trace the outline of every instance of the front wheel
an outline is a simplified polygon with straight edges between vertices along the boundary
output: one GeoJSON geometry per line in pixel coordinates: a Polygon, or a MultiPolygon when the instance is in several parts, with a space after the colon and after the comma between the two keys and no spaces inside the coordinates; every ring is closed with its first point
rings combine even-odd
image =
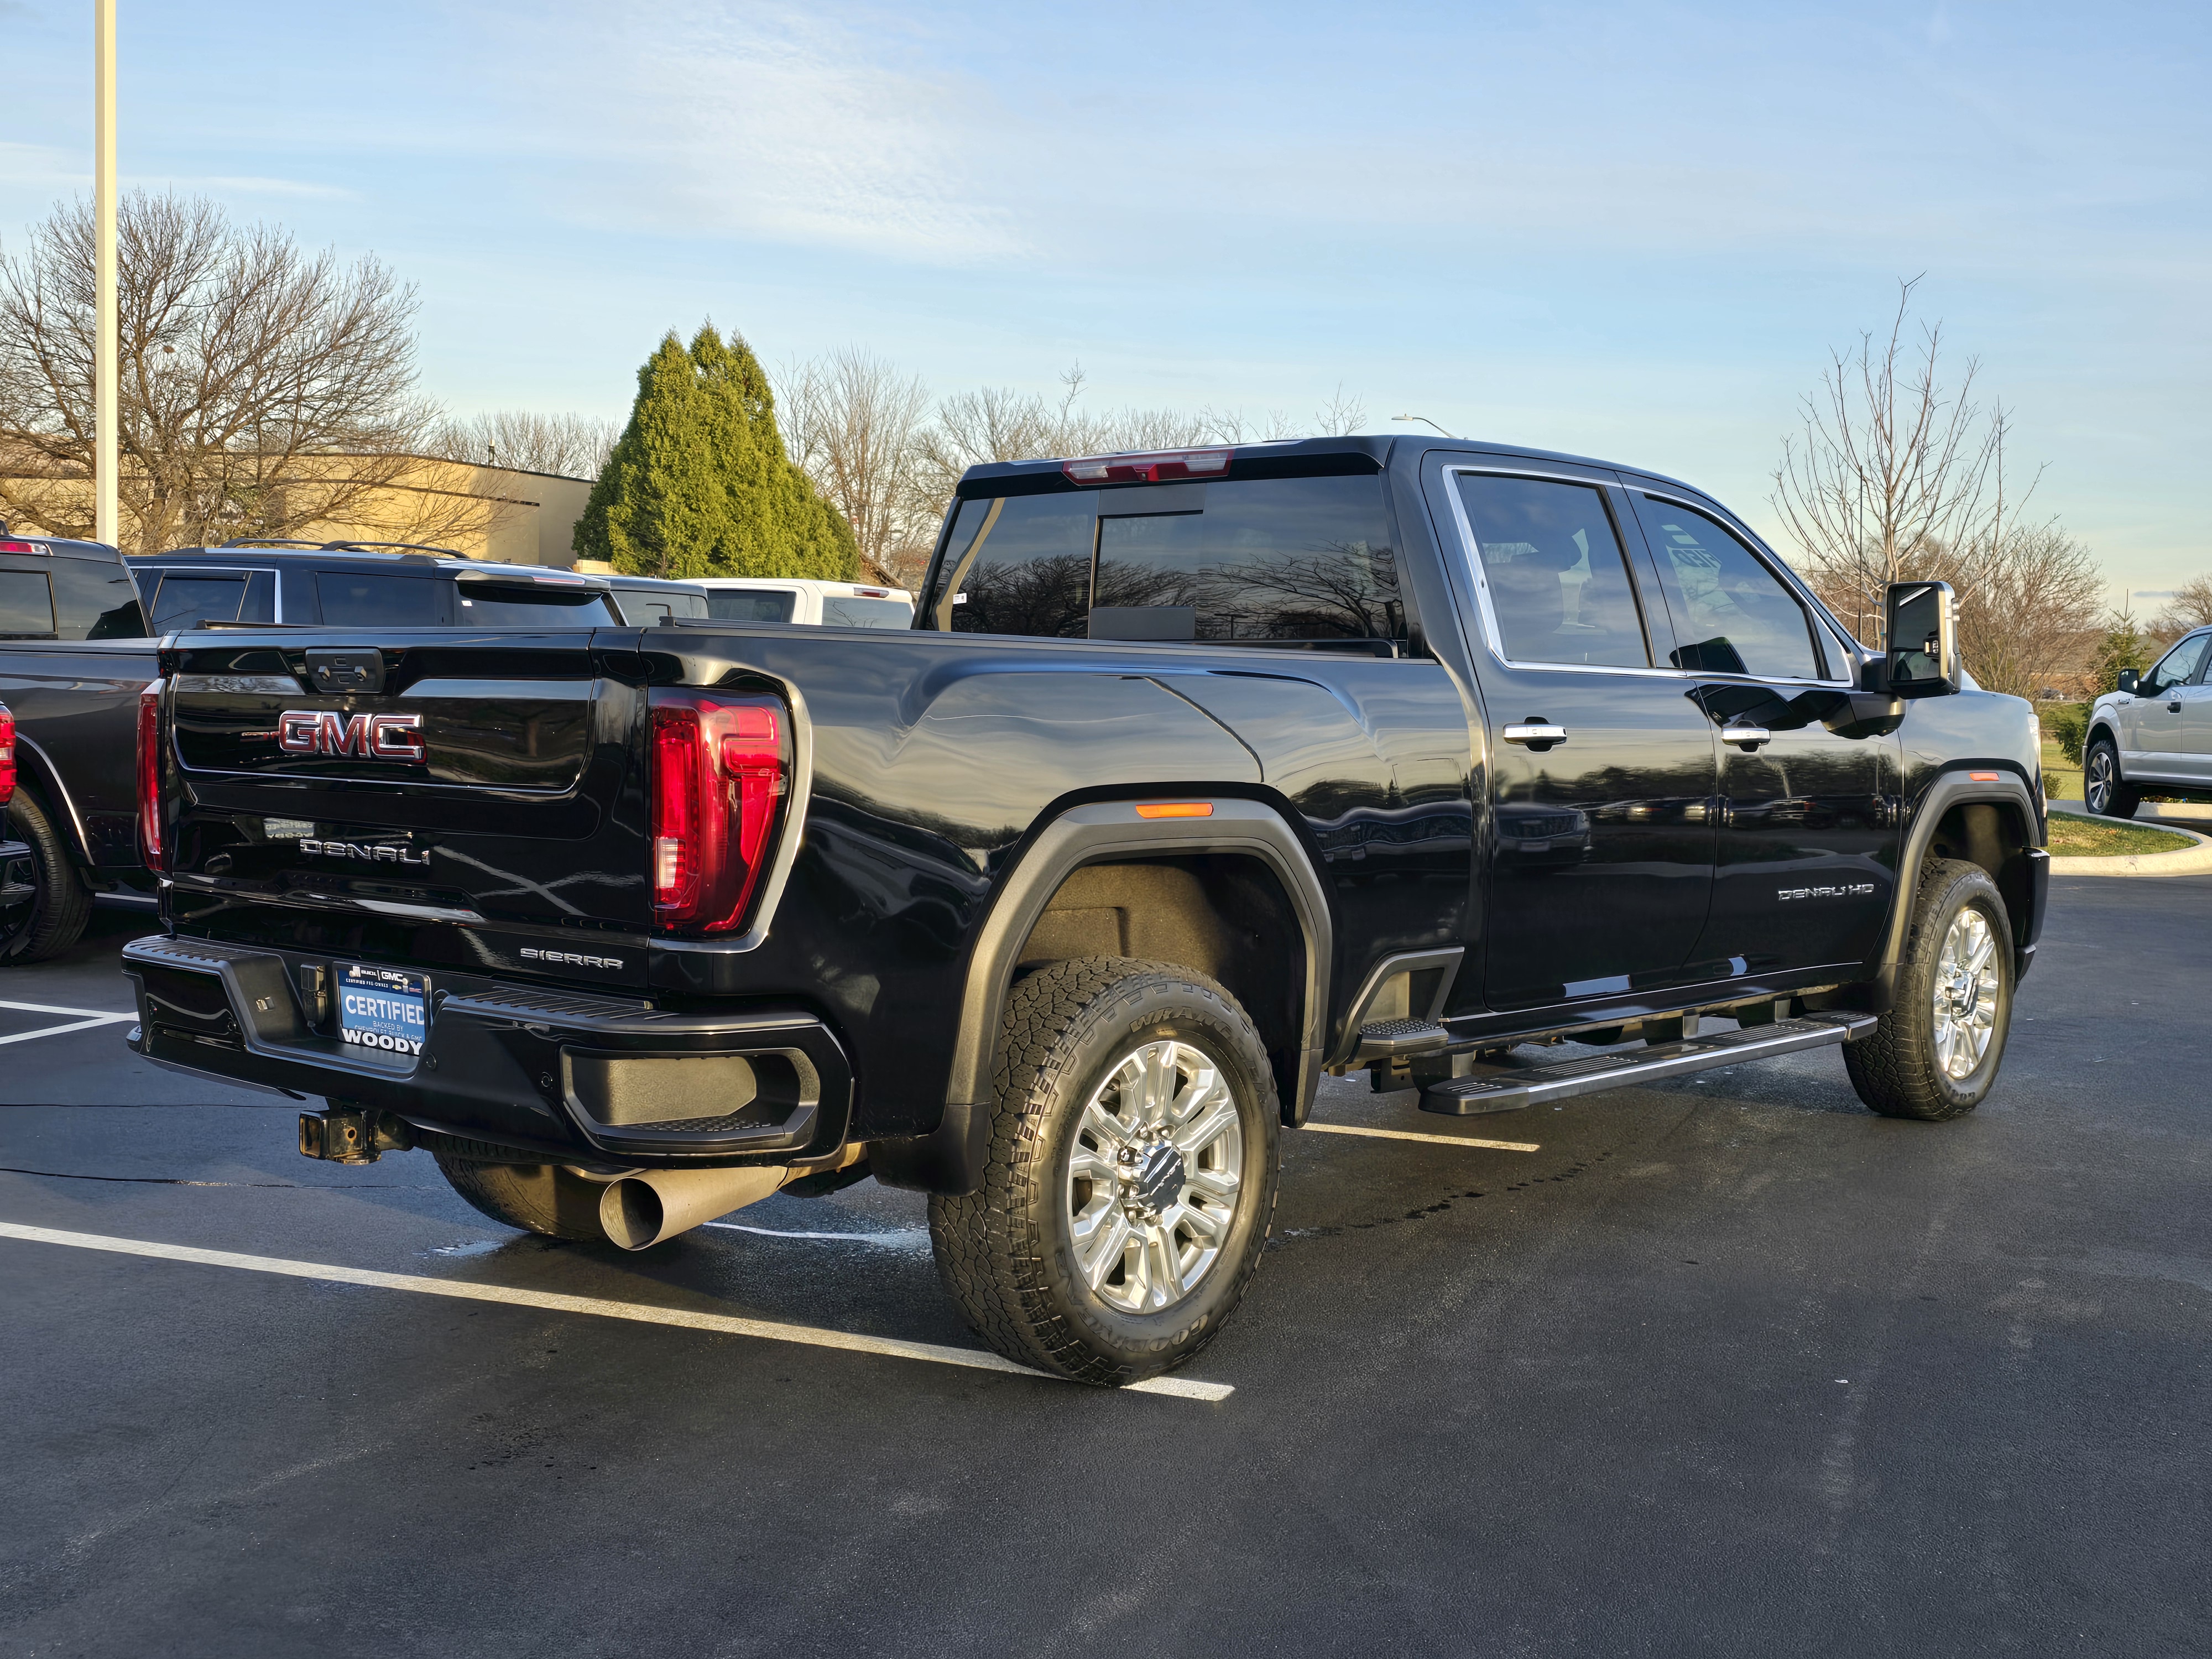
{"type": "Polygon", "coordinates": [[[1882,1016],[1874,1034],[1844,1046],[1847,1072],[1862,1101],[1884,1116],[1936,1121],[1957,1117],[1978,1106],[1995,1083],[2008,1030],[2013,990],[2012,937],[2008,912],[1994,883],[1981,866],[1960,861],[1930,860],[1922,874],[1891,1012],[1882,1016]]]}
{"type": "Polygon", "coordinates": [[[997,1095],[987,1169],[979,1192],[930,1200],[931,1231],[941,1279],[979,1337],[1004,1356],[1080,1382],[1110,1386],[1138,1381],[1182,1364],[1215,1336],[1244,1295],[1267,1239],[1277,1191],[1279,1110],[1265,1045],[1236,1000],[1213,981],[1180,966],[1114,958],[1086,958],[1050,964],[1024,980],[1010,996],[994,1079],[997,1095]]]}
{"type": "Polygon", "coordinates": [[[2084,803],[2094,814],[2124,819],[2133,819],[2140,802],[2140,792],[2124,782],[2116,747],[2109,738],[2100,738],[2088,747],[2084,762],[2084,803]]]}

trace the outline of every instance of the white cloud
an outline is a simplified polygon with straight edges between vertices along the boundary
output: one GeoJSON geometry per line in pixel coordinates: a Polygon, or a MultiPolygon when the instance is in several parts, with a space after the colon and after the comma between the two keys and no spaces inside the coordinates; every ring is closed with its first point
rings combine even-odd
{"type": "Polygon", "coordinates": [[[584,33],[596,60],[587,77],[573,64],[549,67],[549,78],[605,88],[607,103],[591,111],[575,158],[598,187],[587,187],[592,215],[681,231],[736,234],[790,244],[842,246],[925,263],[965,264],[1019,252],[1020,240],[985,184],[1005,118],[981,82],[925,64],[921,38],[896,18],[845,22],[823,12],[726,4],[693,12],[658,27],[635,17],[610,30],[602,20],[584,33]]]}

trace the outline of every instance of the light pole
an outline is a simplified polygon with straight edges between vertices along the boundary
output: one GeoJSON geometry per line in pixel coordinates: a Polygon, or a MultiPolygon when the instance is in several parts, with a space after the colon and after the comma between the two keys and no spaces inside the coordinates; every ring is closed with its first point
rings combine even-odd
{"type": "Polygon", "coordinates": [[[113,545],[118,538],[118,364],[115,88],[115,0],[95,0],[95,182],[96,271],[95,409],[95,538],[113,545]]]}
{"type": "Polygon", "coordinates": [[[1426,417],[1408,414],[1401,414],[1389,417],[1395,422],[1417,422],[1430,426],[1442,435],[1456,441],[1455,436],[1437,423],[1426,417]]]}

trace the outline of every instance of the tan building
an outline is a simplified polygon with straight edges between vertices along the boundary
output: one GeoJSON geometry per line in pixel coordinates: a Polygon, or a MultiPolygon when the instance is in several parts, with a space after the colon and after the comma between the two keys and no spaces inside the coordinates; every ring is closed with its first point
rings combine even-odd
{"type": "Polygon", "coordinates": [[[367,495],[362,510],[348,515],[352,523],[319,522],[302,532],[305,539],[338,540],[417,539],[396,534],[394,526],[422,525],[422,538],[471,557],[514,564],[571,567],[575,563],[572,533],[592,490],[592,481],[489,465],[415,457],[414,469],[367,495]]]}
{"type": "MultiPolygon", "coordinates": [[[[292,533],[296,539],[416,542],[447,547],[470,557],[516,564],[572,567],[572,536],[593,486],[589,480],[434,458],[406,456],[366,458],[374,481],[363,482],[352,457],[330,457],[325,478],[293,477],[289,491],[325,489],[344,502],[341,511],[300,524],[292,533]]],[[[64,520],[89,519],[91,488],[82,478],[57,478],[11,470],[0,472],[0,518],[12,519],[19,531],[65,534],[60,523],[40,521],[39,507],[64,520]]],[[[136,550],[137,538],[126,487],[122,537],[126,550],[136,550]]],[[[211,530],[207,539],[217,542],[226,538],[211,530]]]]}

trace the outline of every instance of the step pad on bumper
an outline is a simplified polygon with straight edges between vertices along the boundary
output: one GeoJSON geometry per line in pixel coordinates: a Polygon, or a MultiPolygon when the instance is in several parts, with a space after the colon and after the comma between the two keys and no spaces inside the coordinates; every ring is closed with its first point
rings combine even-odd
{"type": "Polygon", "coordinates": [[[1538,1103],[1737,1064],[1796,1050],[1841,1043],[1870,1033],[1877,1022],[1875,1014],[1838,1012],[1817,1013],[1614,1054],[1600,1054],[1511,1071],[1442,1081],[1424,1089],[1419,1103],[1421,1110],[1450,1115],[1470,1115],[1516,1109],[1538,1103]]]}

